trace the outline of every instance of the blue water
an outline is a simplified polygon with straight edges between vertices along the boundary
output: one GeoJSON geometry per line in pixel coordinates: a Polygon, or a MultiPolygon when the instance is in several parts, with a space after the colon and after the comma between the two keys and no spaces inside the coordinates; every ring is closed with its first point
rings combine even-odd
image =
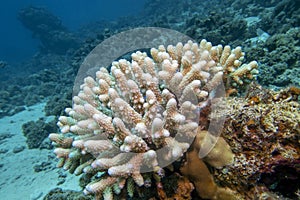
{"type": "Polygon", "coordinates": [[[91,0],[87,1],[83,0],[12,0],[10,1],[1,1],[0,12],[0,22],[1,26],[0,37],[0,60],[3,60],[9,63],[15,63],[26,59],[30,57],[35,53],[36,53],[39,42],[32,37],[32,33],[23,26],[17,18],[17,15],[20,9],[30,6],[42,7],[45,8],[61,19],[63,24],[68,28],[73,31],[86,24],[100,20],[114,20],[121,16],[137,14],[144,6],[145,0],[111,0],[107,1],[103,0],[91,0]]]}

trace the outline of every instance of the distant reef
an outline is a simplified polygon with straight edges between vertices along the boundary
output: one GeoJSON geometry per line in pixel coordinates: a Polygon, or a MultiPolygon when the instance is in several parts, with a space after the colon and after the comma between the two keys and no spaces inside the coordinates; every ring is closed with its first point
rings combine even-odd
{"type": "Polygon", "coordinates": [[[60,54],[64,54],[68,50],[71,48],[75,48],[79,45],[77,39],[74,34],[67,30],[67,29],[62,23],[60,19],[48,11],[47,9],[38,7],[30,6],[19,11],[18,16],[19,21],[28,29],[32,32],[33,36],[41,41],[41,51],[48,52],[52,52],[60,54]]]}

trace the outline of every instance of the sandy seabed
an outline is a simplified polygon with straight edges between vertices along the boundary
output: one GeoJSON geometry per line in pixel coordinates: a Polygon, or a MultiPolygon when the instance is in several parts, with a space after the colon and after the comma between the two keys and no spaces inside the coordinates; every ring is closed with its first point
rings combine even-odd
{"type": "MultiPolygon", "coordinates": [[[[18,200],[22,199],[27,200],[40,200],[52,189],[58,187],[65,189],[70,189],[79,191],[78,181],[79,177],[67,173],[60,169],[54,167],[57,161],[51,157],[54,155],[52,150],[42,149],[28,149],[25,138],[22,132],[22,124],[23,124],[29,121],[35,121],[42,117],[45,117],[44,109],[45,103],[41,103],[27,108],[23,111],[12,116],[6,117],[0,119],[0,135],[10,134],[13,136],[0,141],[0,170],[1,174],[0,185],[0,200],[18,200]],[[49,167],[39,172],[35,172],[34,167],[42,164],[44,162],[48,163],[49,167]],[[14,149],[22,148],[22,146],[26,148],[18,153],[14,153],[14,149]],[[63,180],[62,182],[59,176],[63,174],[63,180]]],[[[46,118],[51,119],[51,116],[46,118]]]]}

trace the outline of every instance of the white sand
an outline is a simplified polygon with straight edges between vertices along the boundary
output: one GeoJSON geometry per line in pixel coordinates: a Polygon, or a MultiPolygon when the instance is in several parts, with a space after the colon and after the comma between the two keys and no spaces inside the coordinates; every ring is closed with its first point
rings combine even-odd
{"type": "Polygon", "coordinates": [[[35,121],[45,116],[44,111],[45,102],[37,105],[30,107],[23,111],[13,116],[0,119],[0,135],[7,133],[13,134],[13,136],[4,140],[4,143],[0,144],[0,149],[6,149],[9,151],[5,153],[0,153],[0,164],[3,164],[3,167],[0,167],[1,176],[0,183],[0,199],[7,200],[18,200],[22,199],[27,200],[33,200],[42,199],[52,188],[59,187],[65,189],[70,189],[79,191],[80,189],[78,179],[80,178],[66,172],[61,169],[53,168],[56,164],[55,160],[49,159],[52,161],[51,168],[45,171],[35,172],[33,167],[38,164],[49,161],[48,157],[49,155],[54,156],[52,150],[27,149],[26,139],[22,132],[22,124],[32,120],[35,121]],[[59,181],[59,174],[67,174],[66,180],[62,185],[56,186],[59,181]],[[18,153],[13,153],[13,149],[24,145],[26,148],[22,151],[18,153]]]}

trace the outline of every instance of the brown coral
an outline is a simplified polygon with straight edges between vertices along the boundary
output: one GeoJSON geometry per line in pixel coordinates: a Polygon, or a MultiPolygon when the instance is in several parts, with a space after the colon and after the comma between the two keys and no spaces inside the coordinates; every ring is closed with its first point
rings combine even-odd
{"type": "MultiPolygon", "coordinates": [[[[180,170],[182,174],[188,177],[194,184],[198,194],[201,198],[208,199],[217,199],[221,200],[232,199],[237,199],[236,194],[228,188],[222,188],[218,186],[214,181],[214,179],[206,165],[199,157],[199,152],[202,147],[203,149],[205,135],[206,136],[210,134],[206,131],[198,131],[198,133],[192,145],[192,146],[186,154],[186,161],[180,170]]],[[[207,156],[207,160],[210,165],[219,167],[227,165],[232,163],[233,159],[233,155],[231,151],[228,147],[223,148],[222,144],[227,145],[226,142],[219,138],[217,144],[212,147],[212,149],[207,156]],[[223,151],[221,155],[220,155],[219,151],[223,151]]]]}

